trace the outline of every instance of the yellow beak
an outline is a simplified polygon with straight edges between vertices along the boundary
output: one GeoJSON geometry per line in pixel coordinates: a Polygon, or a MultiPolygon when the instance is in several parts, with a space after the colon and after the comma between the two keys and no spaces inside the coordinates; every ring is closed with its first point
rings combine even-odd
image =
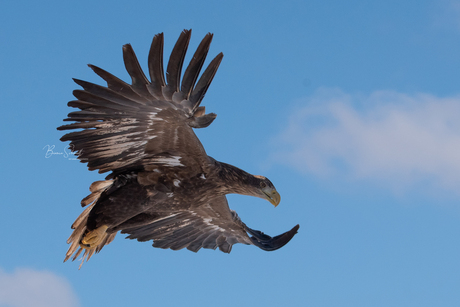
{"type": "Polygon", "coordinates": [[[266,196],[267,200],[271,203],[276,207],[280,202],[281,198],[279,193],[276,190],[272,189],[263,189],[263,192],[266,196]]]}

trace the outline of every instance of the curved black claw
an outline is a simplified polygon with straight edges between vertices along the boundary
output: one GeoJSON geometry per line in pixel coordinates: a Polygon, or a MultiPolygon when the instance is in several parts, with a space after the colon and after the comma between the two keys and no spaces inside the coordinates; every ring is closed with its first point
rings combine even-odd
{"type": "Polygon", "coordinates": [[[273,238],[267,235],[260,231],[252,229],[246,226],[245,229],[248,233],[252,235],[251,239],[254,245],[266,251],[273,251],[278,249],[282,247],[288,243],[293,237],[297,232],[300,226],[298,224],[289,231],[277,236],[273,237],[273,238]]]}

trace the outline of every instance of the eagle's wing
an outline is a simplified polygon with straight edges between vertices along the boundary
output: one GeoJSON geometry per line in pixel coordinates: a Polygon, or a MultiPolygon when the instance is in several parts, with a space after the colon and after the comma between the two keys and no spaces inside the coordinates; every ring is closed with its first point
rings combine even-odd
{"type": "Polygon", "coordinates": [[[73,92],[77,100],[69,102],[69,106],[81,109],[69,114],[66,120],[76,122],[61,126],[58,130],[84,129],[63,135],[61,141],[71,141],[70,148],[77,153],[81,162],[87,163],[90,170],[98,169],[100,173],[111,171],[116,174],[129,170],[145,170],[145,165],[156,166],[183,166],[189,169],[203,165],[203,160],[208,158],[204,149],[191,128],[207,127],[216,117],[214,113],[206,114],[204,108],[199,106],[214,76],[223,57],[222,52],[215,57],[197,82],[199,74],[206,57],[212,38],[212,34],[207,34],[198,47],[180,82],[182,66],[192,31],[183,30],[171,54],[166,73],[166,82],[163,70],[163,34],[158,34],[153,39],[148,59],[148,65],[151,82],[146,78],[130,44],[123,46],[123,55],[126,69],[131,77],[132,85],[128,84],[109,73],[93,65],[88,65],[107,82],[107,87],[79,80],[74,81],[84,88],[73,92]]]}
{"type": "Polygon", "coordinates": [[[184,248],[197,252],[200,248],[214,249],[218,248],[225,253],[230,253],[234,243],[253,244],[264,250],[275,250],[287,244],[297,232],[298,225],[291,230],[283,234],[273,238],[259,231],[251,229],[244,224],[238,216],[235,211],[229,209],[226,197],[221,195],[205,205],[185,211],[179,211],[171,212],[156,219],[144,226],[124,229],[120,232],[130,235],[126,238],[142,241],[154,240],[153,246],[166,249],[178,250],[184,248]],[[252,235],[252,237],[248,237],[248,233],[252,235]]]}

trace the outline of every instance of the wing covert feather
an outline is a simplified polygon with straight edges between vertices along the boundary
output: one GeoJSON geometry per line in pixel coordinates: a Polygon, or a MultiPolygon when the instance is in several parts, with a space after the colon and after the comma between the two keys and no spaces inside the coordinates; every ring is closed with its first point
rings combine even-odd
{"type": "Polygon", "coordinates": [[[130,234],[127,238],[142,241],[154,240],[153,246],[166,249],[169,248],[175,250],[186,248],[195,252],[202,248],[213,249],[219,248],[222,252],[230,253],[232,245],[237,243],[252,244],[252,242],[245,230],[244,225],[234,211],[230,210],[225,196],[217,197],[208,204],[185,211],[177,211],[153,221],[150,224],[139,227],[124,229],[120,232],[130,234]]]}

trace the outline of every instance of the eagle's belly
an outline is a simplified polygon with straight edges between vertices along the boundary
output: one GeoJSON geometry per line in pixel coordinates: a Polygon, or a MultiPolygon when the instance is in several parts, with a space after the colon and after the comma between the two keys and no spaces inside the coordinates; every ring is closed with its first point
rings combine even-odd
{"type": "Polygon", "coordinates": [[[183,211],[202,206],[209,203],[216,195],[216,189],[215,182],[208,180],[202,176],[194,176],[194,177],[181,180],[177,179],[162,181],[150,182],[151,184],[145,185],[145,180],[137,180],[133,178],[113,191],[108,191],[102,195],[89,215],[87,226],[91,230],[106,224],[109,232],[113,232],[131,227],[136,227],[144,225],[164,215],[169,214],[174,211],[183,211]]]}
{"type": "Polygon", "coordinates": [[[156,195],[148,199],[150,211],[151,210],[158,212],[166,211],[165,212],[188,210],[207,204],[218,194],[217,192],[215,183],[209,180],[204,179],[203,177],[195,177],[183,180],[176,179],[166,183],[168,190],[160,195],[156,195]]]}
{"type": "Polygon", "coordinates": [[[109,188],[102,194],[91,211],[88,218],[87,227],[90,231],[91,230],[104,225],[108,226],[109,230],[117,227],[121,224],[143,212],[149,211],[151,204],[150,198],[157,196],[161,193],[152,193],[149,188],[141,185],[135,181],[131,181],[118,188],[114,189],[109,188]]]}

